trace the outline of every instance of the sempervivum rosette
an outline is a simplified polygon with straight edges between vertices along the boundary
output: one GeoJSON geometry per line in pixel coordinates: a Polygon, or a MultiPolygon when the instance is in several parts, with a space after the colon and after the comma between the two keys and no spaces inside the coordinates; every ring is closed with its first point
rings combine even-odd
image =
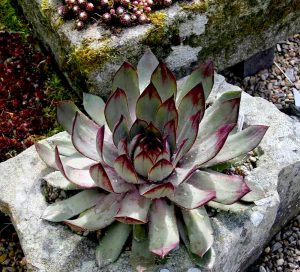
{"type": "Polygon", "coordinates": [[[178,91],[175,77],[163,63],[159,63],[151,51],[147,51],[139,62],[137,70],[127,63],[123,64],[113,79],[113,92],[105,104],[101,98],[90,94],[84,94],[84,108],[90,118],[85,115],[70,100],[59,104],[57,113],[58,121],[71,136],[71,141],[53,141],[51,146],[38,143],[36,147],[41,158],[50,166],[58,170],[45,177],[46,181],[61,188],[82,191],[68,199],[49,205],[43,216],[44,219],[55,222],[62,221],[76,229],[92,231],[107,228],[96,251],[97,262],[101,266],[116,260],[133,229],[132,260],[142,266],[153,264],[153,254],[163,257],[179,245],[179,236],[181,236],[191,256],[199,260],[206,254],[211,255],[213,236],[209,218],[204,207],[205,204],[214,204],[218,207],[235,203],[251,191],[241,176],[229,175],[211,170],[212,166],[220,164],[247,153],[258,145],[267,130],[266,126],[251,126],[241,131],[235,129],[238,118],[241,93],[235,91],[222,94],[213,105],[206,109],[206,99],[212,90],[214,74],[212,62],[200,65],[189,77],[178,91]],[[142,254],[145,258],[136,258],[142,254]]]}

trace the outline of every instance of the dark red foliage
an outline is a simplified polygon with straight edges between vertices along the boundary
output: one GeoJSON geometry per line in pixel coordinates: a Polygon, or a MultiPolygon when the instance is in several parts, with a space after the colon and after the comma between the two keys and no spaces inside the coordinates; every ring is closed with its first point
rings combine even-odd
{"type": "Polygon", "coordinates": [[[50,61],[50,58],[41,53],[41,51],[35,49],[35,44],[33,39],[29,36],[28,41],[23,41],[20,34],[13,33],[1,32],[0,35],[0,161],[5,160],[33,144],[32,139],[42,134],[52,126],[53,121],[43,115],[43,108],[50,105],[51,101],[47,101],[45,93],[43,89],[50,61]]]}

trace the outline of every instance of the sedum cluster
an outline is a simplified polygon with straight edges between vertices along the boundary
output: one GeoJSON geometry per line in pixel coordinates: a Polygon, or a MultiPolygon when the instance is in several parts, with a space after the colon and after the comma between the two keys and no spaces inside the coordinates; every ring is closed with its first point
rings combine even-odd
{"type": "Polygon", "coordinates": [[[149,49],[138,63],[137,69],[125,62],[117,72],[112,82],[112,93],[106,103],[99,97],[85,93],[83,97],[84,108],[89,117],[84,114],[70,101],[61,102],[58,106],[57,113],[58,121],[70,135],[70,140],[52,141],[53,146],[40,143],[36,144],[36,148],[42,160],[56,170],[45,177],[46,182],[67,190],[81,190],[77,194],[65,200],[49,205],[43,215],[44,219],[54,222],[63,222],[75,229],[92,231],[105,229],[96,251],[96,258],[100,267],[116,260],[120,254],[129,236],[132,237],[131,254],[131,264],[138,269],[154,265],[156,255],[163,257],[178,246],[181,237],[191,258],[199,265],[206,265],[213,257],[213,233],[209,218],[204,205],[227,209],[242,198],[246,201],[252,199],[244,195],[251,191],[241,176],[225,174],[211,170],[213,166],[222,164],[253,150],[260,142],[268,127],[260,125],[250,126],[243,130],[237,129],[241,92],[235,91],[222,94],[211,107],[207,107],[206,100],[212,90],[214,79],[214,71],[212,62],[207,62],[199,66],[178,90],[174,75],[163,63],[159,63],[149,49]]]}
{"type": "Polygon", "coordinates": [[[107,24],[126,26],[141,24],[145,24],[150,22],[149,14],[151,13],[153,8],[160,8],[169,6],[172,4],[172,0],[108,0],[63,0],[63,5],[59,6],[58,10],[58,14],[64,18],[69,19],[75,18],[76,20],[75,26],[77,30],[82,30],[92,18],[95,22],[99,20],[107,24]]]}

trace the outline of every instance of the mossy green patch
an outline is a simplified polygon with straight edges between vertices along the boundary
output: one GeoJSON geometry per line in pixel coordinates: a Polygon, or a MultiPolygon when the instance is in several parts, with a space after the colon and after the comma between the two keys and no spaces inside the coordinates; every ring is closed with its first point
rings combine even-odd
{"type": "Polygon", "coordinates": [[[83,75],[86,75],[98,68],[101,68],[106,63],[113,60],[117,54],[115,50],[109,46],[110,39],[106,39],[101,41],[101,45],[96,48],[91,47],[93,46],[83,44],[79,46],[74,48],[69,56],[69,64],[74,64],[83,75]]]}
{"type": "Polygon", "coordinates": [[[180,6],[183,10],[193,12],[201,13],[206,12],[208,8],[208,4],[207,0],[197,0],[190,4],[184,3],[180,3],[180,6]]]}
{"type": "Polygon", "coordinates": [[[48,14],[51,10],[51,8],[49,4],[49,0],[42,0],[40,6],[41,4],[41,12],[44,17],[48,15],[48,14]]]}
{"type": "Polygon", "coordinates": [[[54,72],[50,74],[44,85],[45,92],[48,100],[52,101],[51,105],[43,109],[43,115],[53,121],[53,127],[48,130],[43,137],[44,138],[50,137],[51,136],[59,132],[63,131],[63,128],[57,123],[56,118],[56,103],[63,100],[71,100],[78,105],[80,101],[79,97],[63,83],[59,76],[55,73],[54,72]]]}
{"type": "Polygon", "coordinates": [[[7,0],[0,0],[0,30],[5,30],[15,32],[21,32],[25,34],[29,34],[29,30],[27,25],[25,21],[18,16],[18,14],[17,10],[14,5],[12,5],[11,1],[7,0]]]}

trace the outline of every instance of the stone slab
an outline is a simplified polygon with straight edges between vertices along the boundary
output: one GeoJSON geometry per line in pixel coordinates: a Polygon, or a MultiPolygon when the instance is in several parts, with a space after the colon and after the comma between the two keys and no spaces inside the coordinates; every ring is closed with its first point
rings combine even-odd
{"type": "MultiPolygon", "coordinates": [[[[254,98],[243,92],[241,106],[241,112],[245,117],[245,125],[258,124],[269,125],[270,127],[260,146],[264,153],[257,163],[257,168],[253,169],[247,177],[247,181],[250,186],[255,183],[265,189],[266,197],[257,202],[255,207],[238,215],[222,212],[217,214],[212,220],[215,236],[214,248],[217,256],[213,272],[242,272],[260,253],[265,243],[275,230],[300,211],[299,197],[300,193],[300,123],[283,114],[272,104],[261,98],[254,98]]],[[[40,217],[47,204],[41,191],[41,178],[51,171],[39,158],[34,148],[33,146],[16,157],[0,164],[0,209],[10,215],[20,239],[29,267],[32,271],[51,272],[87,272],[109,272],[132,271],[128,262],[128,254],[124,253],[118,261],[103,269],[97,268],[95,260],[95,244],[86,238],[73,233],[66,227],[61,224],[55,224],[43,221],[40,217]]],[[[166,264],[156,268],[152,271],[159,271],[159,268],[167,268],[171,272],[184,272],[194,267],[182,247],[172,253],[166,264]]],[[[211,99],[226,90],[236,89],[237,87],[227,84],[222,76],[216,76],[216,81],[211,99]]],[[[60,133],[47,140],[67,137],[65,133],[60,133]]]]}
{"type": "Polygon", "coordinates": [[[165,61],[170,68],[180,77],[190,73],[191,68],[196,65],[202,60],[209,58],[214,60],[219,71],[238,63],[261,51],[265,50],[273,46],[279,41],[285,39],[290,35],[299,31],[300,27],[300,0],[205,0],[179,1],[167,9],[155,13],[151,24],[125,28],[121,33],[115,34],[107,27],[93,25],[82,31],[74,30],[74,21],[63,22],[57,14],[57,8],[62,0],[18,0],[26,16],[33,26],[41,40],[52,50],[60,68],[72,86],[79,92],[83,90],[104,96],[109,94],[111,78],[124,60],[128,60],[135,65],[147,46],[149,46],[159,58],[165,61]]]}

